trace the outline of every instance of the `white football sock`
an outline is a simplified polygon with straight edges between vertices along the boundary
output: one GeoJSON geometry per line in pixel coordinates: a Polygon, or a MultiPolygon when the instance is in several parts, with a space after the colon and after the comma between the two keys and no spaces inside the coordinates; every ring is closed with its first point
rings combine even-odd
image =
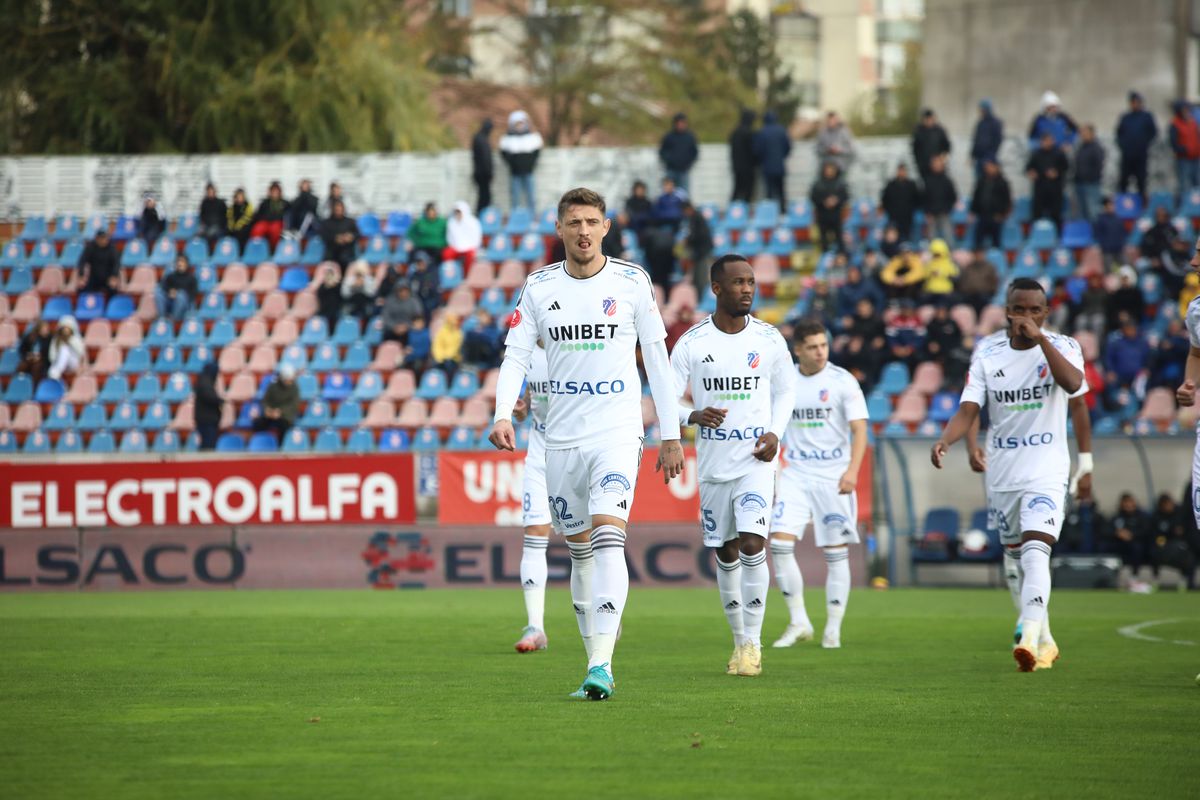
{"type": "Polygon", "coordinates": [[[766,563],[766,551],[761,551],[752,555],[741,553],[740,558],[741,568],[741,592],[743,599],[743,624],[745,641],[761,647],[761,632],[764,618],[766,597],[770,579],[769,570],[766,563]]]}
{"type": "Polygon", "coordinates": [[[548,544],[548,537],[525,535],[523,543],[522,557],[520,564],[520,578],[523,590],[528,621],[527,625],[544,631],[544,617],[545,589],[548,573],[546,556],[548,544]]]}
{"type": "Polygon", "coordinates": [[[593,616],[592,651],[589,660],[589,668],[607,664],[610,674],[616,639],[629,590],[629,577],[625,554],[625,533],[615,526],[605,525],[596,528],[590,533],[595,562],[595,571],[593,577],[593,616]]]}
{"type": "Polygon", "coordinates": [[[847,604],[851,581],[849,562],[849,551],[847,547],[838,547],[834,548],[826,548],[824,552],[827,565],[826,600],[827,619],[825,633],[840,637],[840,631],[847,604]]]}
{"type": "Polygon", "coordinates": [[[592,652],[592,639],[593,621],[592,606],[594,559],[591,541],[577,542],[568,540],[567,544],[570,552],[572,568],[570,579],[571,595],[579,629],[589,660],[592,652]]]}
{"type": "Polygon", "coordinates": [[[1004,546],[1004,576],[1017,613],[1021,613],[1021,588],[1023,576],[1021,566],[1021,548],[1004,546]]]}
{"type": "Polygon", "coordinates": [[[1022,637],[1021,644],[1036,647],[1040,641],[1042,628],[1046,618],[1051,586],[1050,563],[1051,546],[1035,539],[1023,543],[1021,550],[1021,563],[1024,575],[1021,597],[1022,637]]]}
{"type": "Polygon", "coordinates": [[[812,624],[807,614],[803,594],[804,584],[802,574],[794,555],[795,540],[773,540],[770,543],[776,581],[784,597],[789,613],[791,625],[796,625],[812,629],[812,624]]]}
{"type": "Polygon", "coordinates": [[[740,559],[728,564],[722,561],[718,554],[716,558],[717,570],[717,583],[721,602],[733,636],[735,646],[740,646],[744,640],[743,613],[742,572],[740,559]]]}

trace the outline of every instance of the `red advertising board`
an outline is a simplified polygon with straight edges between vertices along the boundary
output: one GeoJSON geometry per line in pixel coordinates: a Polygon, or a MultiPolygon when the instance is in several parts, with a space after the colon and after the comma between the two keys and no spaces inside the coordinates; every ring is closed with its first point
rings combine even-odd
{"type": "Polygon", "coordinates": [[[410,524],[416,520],[412,455],[399,454],[386,456],[261,458],[121,461],[0,462],[0,529],[119,527],[352,524],[410,524]]]}
{"type": "MultiPolygon", "coordinates": [[[[439,485],[438,522],[443,525],[491,524],[505,526],[520,526],[522,522],[524,452],[481,451],[477,452],[443,452],[439,454],[439,485]]],[[[631,517],[631,523],[691,523],[698,520],[699,506],[695,450],[688,447],[685,451],[685,465],[683,474],[664,486],[662,474],[655,472],[657,449],[647,449],[642,458],[631,517]]],[[[869,520],[872,502],[871,471],[872,453],[868,450],[858,482],[860,520],[869,520]]]]}

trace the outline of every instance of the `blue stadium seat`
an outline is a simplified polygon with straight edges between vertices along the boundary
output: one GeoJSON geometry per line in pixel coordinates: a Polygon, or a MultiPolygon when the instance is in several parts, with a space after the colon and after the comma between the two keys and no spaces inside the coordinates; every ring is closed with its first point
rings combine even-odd
{"type": "Polygon", "coordinates": [[[89,292],[78,295],[74,315],[79,322],[89,322],[103,316],[105,305],[105,295],[98,293],[89,292]]]}
{"type": "Polygon", "coordinates": [[[781,226],[774,229],[767,244],[766,253],[782,258],[790,257],[791,253],[796,249],[796,243],[793,230],[791,228],[781,226]]]}
{"type": "Polygon", "coordinates": [[[192,347],[204,343],[207,337],[202,323],[197,318],[188,318],[183,321],[176,336],[175,343],[182,347],[192,347]]]}
{"type": "Polygon", "coordinates": [[[100,402],[108,404],[118,403],[128,398],[130,391],[128,376],[119,373],[108,376],[97,397],[100,402]]]}
{"type": "Polygon", "coordinates": [[[332,417],[329,404],[321,400],[313,400],[307,404],[307,406],[297,423],[301,428],[317,428],[329,425],[331,421],[332,417]]]}
{"type": "Polygon", "coordinates": [[[754,206],[753,213],[749,223],[750,228],[762,230],[778,227],[780,215],[778,201],[766,199],[758,202],[754,206]]]}
{"type": "Polygon", "coordinates": [[[126,244],[122,253],[120,263],[121,267],[130,268],[149,262],[149,254],[145,242],[140,239],[135,238],[129,240],[126,244]]]}
{"type": "Polygon", "coordinates": [[[173,238],[180,240],[187,240],[197,235],[199,231],[199,224],[198,215],[191,213],[187,213],[182,215],[177,219],[173,233],[173,238]]]}
{"type": "Polygon", "coordinates": [[[190,349],[183,365],[183,372],[194,375],[200,373],[206,364],[216,361],[217,357],[216,351],[206,344],[200,344],[190,349]]]}
{"type": "Polygon", "coordinates": [[[240,429],[248,429],[252,427],[255,419],[261,415],[262,411],[262,406],[260,402],[256,401],[249,401],[242,404],[240,408],[233,427],[240,429]]]}
{"type": "Polygon", "coordinates": [[[109,230],[109,221],[106,215],[99,213],[95,213],[88,217],[85,223],[83,234],[85,238],[92,238],[98,230],[109,230]]]}
{"type": "Polygon", "coordinates": [[[80,262],[84,248],[84,243],[80,240],[70,240],[64,244],[61,254],[57,258],[58,263],[68,268],[73,268],[80,262]]]}
{"type": "Polygon", "coordinates": [[[32,271],[29,267],[21,266],[13,269],[10,273],[7,281],[4,282],[4,293],[10,295],[16,295],[30,290],[35,286],[32,271]]]}
{"type": "MultiPolygon", "coordinates": [[[[308,365],[311,370],[323,372],[333,370],[337,370],[340,366],[340,357],[337,348],[331,344],[326,343],[317,347],[314,351],[311,360],[308,365]]],[[[287,350],[290,352],[291,348],[287,350]]]]}
{"type": "Polygon", "coordinates": [[[164,388],[160,393],[159,398],[165,402],[175,404],[182,402],[192,394],[192,388],[188,376],[183,372],[174,372],[168,378],[164,388]]]}
{"type": "Polygon", "coordinates": [[[390,254],[389,260],[394,263],[406,263],[410,260],[411,246],[407,240],[401,237],[397,239],[395,245],[390,254]]]}
{"type": "Polygon", "coordinates": [[[180,445],[179,434],[173,430],[167,429],[159,432],[155,437],[152,447],[152,451],[156,453],[171,453],[178,452],[180,445]]]}
{"type": "Polygon", "coordinates": [[[1144,212],[1152,216],[1156,213],[1158,208],[1165,208],[1170,215],[1174,216],[1176,212],[1174,196],[1170,191],[1159,191],[1151,192],[1144,212]]]}
{"type": "Polygon", "coordinates": [[[451,430],[445,445],[445,450],[456,451],[463,451],[474,450],[476,445],[475,441],[476,439],[475,432],[471,428],[464,426],[457,426],[451,430]]]}
{"type": "Polygon", "coordinates": [[[28,255],[27,266],[33,269],[38,269],[46,267],[60,262],[59,260],[56,247],[47,239],[43,239],[36,243],[32,252],[28,255]]]}
{"type": "Polygon", "coordinates": [[[537,214],[534,232],[541,236],[555,236],[557,232],[556,226],[557,220],[557,209],[553,207],[543,209],[543,210],[537,214]]]}
{"type": "Polygon", "coordinates": [[[361,372],[356,383],[351,398],[360,401],[368,401],[376,399],[382,394],[384,386],[380,374],[372,370],[366,370],[361,372]]]}
{"type": "Polygon", "coordinates": [[[297,385],[301,399],[306,402],[317,398],[320,388],[316,375],[306,372],[297,376],[297,385]]]}
{"type": "Polygon", "coordinates": [[[324,245],[322,240],[318,237],[311,237],[305,244],[301,257],[300,264],[306,266],[314,266],[320,264],[324,257],[324,245]]]}
{"type": "Polygon", "coordinates": [[[1021,248],[1024,243],[1024,237],[1020,226],[1011,218],[1005,222],[1001,232],[1001,249],[1009,252],[1013,252],[1021,248]]]}
{"type": "Polygon", "coordinates": [[[363,420],[363,413],[361,405],[357,402],[352,400],[345,400],[339,404],[337,411],[334,415],[332,425],[337,428],[354,428],[359,426],[363,420]]]}
{"type": "Polygon", "coordinates": [[[463,273],[461,264],[457,261],[449,260],[441,263],[438,268],[439,274],[439,284],[442,291],[449,291],[458,287],[463,281],[463,273]]]}
{"type": "Polygon", "coordinates": [[[220,435],[216,443],[216,452],[243,452],[245,448],[245,442],[241,434],[233,432],[227,432],[220,435]]]}
{"type": "Polygon", "coordinates": [[[910,382],[909,368],[902,362],[893,362],[886,365],[881,375],[877,389],[888,395],[896,395],[902,392],[910,382]]]}
{"type": "Polygon", "coordinates": [[[199,451],[200,447],[200,438],[198,432],[191,432],[193,433],[183,435],[186,436],[181,443],[183,451],[189,453],[194,453],[199,451]]]}
{"type": "Polygon", "coordinates": [[[26,258],[24,247],[18,241],[12,241],[3,247],[2,255],[0,253],[0,268],[13,268],[24,265],[26,258]]]}
{"type": "Polygon", "coordinates": [[[294,293],[302,291],[309,286],[310,280],[307,270],[303,267],[290,267],[284,271],[279,284],[279,289],[285,292],[294,293]]]}
{"type": "Polygon", "coordinates": [[[126,401],[117,405],[109,421],[109,428],[116,431],[123,431],[132,429],[138,426],[139,422],[137,407],[131,402],[126,401]]]}
{"type": "Polygon", "coordinates": [[[94,432],[89,439],[87,447],[87,452],[93,454],[109,454],[115,452],[116,448],[116,444],[113,435],[110,431],[101,429],[94,432]]]}
{"type": "Polygon", "coordinates": [[[54,405],[42,423],[42,429],[50,431],[60,431],[76,427],[77,422],[75,409],[72,404],[59,402],[54,405]]]}
{"type": "Polygon", "coordinates": [[[232,344],[237,339],[237,332],[232,320],[227,318],[216,318],[212,328],[208,334],[206,340],[207,345],[212,348],[218,349],[232,344]]]}
{"type": "Polygon", "coordinates": [[[351,379],[344,373],[337,370],[326,375],[322,388],[322,399],[335,401],[347,399],[354,389],[351,379]]]}
{"type": "Polygon", "coordinates": [[[4,394],[3,400],[11,405],[15,405],[24,402],[32,400],[33,396],[34,387],[32,379],[28,373],[18,373],[12,377],[4,394]]]}
{"type": "Polygon", "coordinates": [[[338,321],[333,333],[332,344],[344,346],[358,341],[362,335],[360,322],[357,318],[349,316],[343,316],[338,321]]]}
{"type": "Polygon", "coordinates": [[[314,316],[305,323],[299,339],[300,343],[305,345],[312,346],[319,345],[327,342],[329,336],[326,319],[319,316],[314,316]]]}
{"type": "Polygon", "coordinates": [[[959,560],[977,563],[984,563],[997,562],[1003,558],[1003,548],[999,536],[999,532],[989,525],[988,513],[986,509],[978,509],[971,514],[968,530],[984,531],[987,536],[987,547],[979,551],[974,551],[963,549],[961,539],[958,554],[959,560]]]}
{"type": "Polygon", "coordinates": [[[947,562],[951,560],[953,548],[958,534],[960,523],[960,516],[958,510],[951,508],[933,508],[927,512],[921,532],[912,544],[911,558],[915,562],[947,562]]]}
{"type": "Polygon", "coordinates": [[[16,346],[7,348],[0,352],[0,375],[6,376],[14,374],[19,366],[20,360],[20,356],[18,348],[16,346]]]}
{"type": "Polygon", "coordinates": [[[145,453],[148,449],[148,444],[146,435],[142,430],[136,429],[131,429],[122,434],[118,451],[122,453],[145,453]]]}
{"type": "Polygon", "coordinates": [[[158,398],[160,390],[160,386],[157,375],[153,373],[143,373],[136,378],[133,390],[129,397],[130,400],[137,403],[147,403],[152,402],[158,398]]]}
{"type": "Polygon", "coordinates": [[[15,435],[11,431],[0,429],[0,453],[13,453],[17,451],[17,444],[15,435]]]}
{"type": "Polygon", "coordinates": [[[431,427],[421,427],[416,433],[411,445],[411,449],[415,451],[426,452],[438,451],[441,447],[440,439],[436,429],[431,427]]]}
{"type": "MultiPolygon", "coordinates": [[[[182,370],[184,369],[184,362],[183,351],[178,347],[174,345],[167,345],[159,350],[157,357],[154,360],[152,368],[155,372],[162,373],[169,373],[182,370]]],[[[125,371],[131,371],[127,365],[125,371]]]]}
{"type": "Polygon", "coordinates": [[[65,316],[71,315],[73,311],[72,303],[70,298],[65,296],[55,296],[48,299],[43,306],[41,318],[51,321],[56,321],[65,316]]]}
{"type": "Polygon", "coordinates": [[[257,313],[258,309],[257,299],[253,293],[248,291],[244,291],[237,294],[232,298],[228,312],[231,318],[235,320],[244,320],[249,319],[257,313]]]}
{"type": "Polygon", "coordinates": [[[379,439],[378,448],[379,452],[403,452],[408,450],[410,446],[410,439],[409,435],[406,431],[398,429],[390,429],[382,432],[379,439]]]}
{"type": "Polygon", "coordinates": [[[388,239],[381,235],[377,235],[370,238],[365,249],[362,254],[361,258],[371,265],[377,265],[389,261],[391,257],[391,249],[388,239]]]}
{"type": "Polygon", "coordinates": [[[197,280],[198,289],[203,294],[213,293],[218,288],[219,281],[216,268],[209,265],[200,265],[194,269],[197,280]]]}
{"type": "Polygon", "coordinates": [[[209,263],[214,266],[227,266],[239,260],[239,246],[237,240],[231,236],[225,236],[218,240],[209,259],[209,263]]]}
{"type": "Polygon", "coordinates": [[[508,313],[509,309],[509,302],[503,289],[493,286],[483,291],[479,301],[478,307],[489,313],[493,317],[501,317],[508,313]]]}
{"type": "Polygon", "coordinates": [[[283,452],[308,452],[311,448],[310,436],[308,432],[298,428],[292,428],[284,435],[280,448],[283,452]]]}
{"type": "Polygon", "coordinates": [[[1200,189],[1192,189],[1183,196],[1178,211],[1178,215],[1194,218],[1200,217],[1200,189]]]}
{"type": "Polygon", "coordinates": [[[477,374],[467,369],[460,369],[452,380],[448,394],[452,398],[459,400],[465,400],[474,395],[480,388],[477,374]]]}
{"type": "Polygon", "coordinates": [[[54,448],[55,453],[62,454],[76,454],[83,452],[83,440],[79,433],[73,430],[66,430],[60,436],[54,448]]]}
{"type": "Polygon", "coordinates": [[[144,430],[153,431],[161,430],[167,427],[172,421],[172,415],[169,406],[165,403],[161,401],[156,401],[148,405],[142,416],[141,422],[141,426],[144,430]]]}
{"type": "Polygon", "coordinates": [[[748,257],[752,257],[761,254],[765,248],[762,231],[755,229],[747,229],[742,232],[737,247],[738,252],[748,257]]]}
{"type": "Polygon", "coordinates": [[[1116,195],[1114,199],[1115,212],[1117,217],[1122,220],[1135,220],[1142,216],[1143,210],[1141,197],[1136,193],[1122,193],[1116,195]]]}
{"type": "Polygon", "coordinates": [[[305,347],[297,343],[287,346],[283,351],[279,360],[279,367],[286,365],[291,366],[299,372],[302,371],[308,367],[308,357],[305,347]]]}
{"type": "Polygon", "coordinates": [[[726,210],[725,214],[720,223],[719,228],[726,231],[733,230],[739,231],[745,228],[749,220],[749,210],[747,204],[742,201],[734,201],[729,204],[726,210]]]}
{"type": "Polygon", "coordinates": [[[514,257],[514,251],[512,245],[511,237],[506,234],[496,234],[489,242],[484,252],[484,257],[491,261],[498,263],[514,257]]]}
{"type": "Polygon", "coordinates": [[[132,298],[126,295],[114,295],[108,301],[104,311],[104,318],[111,321],[122,321],[132,316],[136,312],[136,307],[132,298]]]}
{"type": "Polygon", "coordinates": [[[66,392],[66,388],[62,381],[51,378],[44,378],[38,382],[34,395],[34,401],[40,403],[55,403],[61,400],[66,392]]]}
{"type": "Polygon", "coordinates": [[[892,405],[888,397],[875,391],[868,396],[867,400],[868,418],[871,423],[886,423],[890,418],[892,411],[892,405]]]}
{"type": "Polygon", "coordinates": [[[376,449],[376,445],[373,432],[364,428],[359,428],[352,431],[343,449],[347,452],[360,454],[374,452],[376,449]]]}
{"type": "Polygon", "coordinates": [[[48,228],[47,221],[44,216],[39,215],[27,217],[18,237],[22,241],[35,241],[39,239],[44,238],[48,235],[48,228]]]}
{"type": "Polygon", "coordinates": [[[370,212],[359,215],[355,221],[361,238],[371,238],[380,235],[381,231],[380,221],[376,215],[370,212]]]}
{"type": "Polygon", "coordinates": [[[478,217],[480,221],[482,233],[484,237],[489,237],[494,236],[500,232],[502,228],[503,220],[502,214],[498,208],[492,206],[488,206],[479,212],[478,217]]]}
{"type": "Polygon", "coordinates": [[[527,423],[516,428],[515,432],[516,444],[515,446],[517,450],[528,450],[529,446],[530,432],[531,426],[527,423]]]}
{"type": "Polygon", "coordinates": [[[366,344],[373,347],[378,345],[382,342],[383,332],[383,326],[382,319],[377,316],[368,322],[364,339],[366,344]]]}
{"type": "Polygon", "coordinates": [[[274,452],[279,449],[275,434],[264,431],[251,434],[246,449],[249,452],[274,452]]]}
{"type": "Polygon", "coordinates": [[[1050,250],[1057,246],[1058,234],[1053,222],[1045,219],[1039,219],[1032,223],[1026,247],[1041,251],[1050,250]]]}
{"type": "Polygon", "coordinates": [[[210,259],[210,253],[207,241],[203,238],[195,237],[188,240],[184,250],[184,254],[192,265],[197,267],[208,264],[210,259]]]}
{"type": "Polygon", "coordinates": [[[519,244],[514,256],[517,260],[539,264],[543,263],[545,258],[545,250],[541,236],[535,233],[527,233],[519,239],[519,244]]]}
{"type": "Polygon", "coordinates": [[[436,399],[446,394],[448,390],[448,383],[444,372],[440,369],[430,368],[425,371],[414,395],[418,398],[428,400],[436,399]]]}
{"type": "Polygon", "coordinates": [[[296,265],[301,262],[301,251],[299,242],[294,239],[282,239],[278,242],[271,260],[277,264],[283,266],[296,265]]]}
{"type": "Polygon", "coordinates": [[[56,219],[54,232],[51,236],[54,241],[61,242],[84,237],[83,222],[78,216],[71,214],[62,214],[56,219]]]}
{"type": "Polygon", "coordinates": [[[512,209],[504,227],[504,233],[510,236],[522,236],[534,229],[534,222],[532,214],[529,209],[523,207],[512,209]]]}
{"type": "Polygon", "coordinates": [[[49,437],[42,430],[37,430],[28,435],[21,450],[22,454],[44,454],[49,453],[51,449],[49,437]]]}
{"type": "Polygon", "coordinates": [[[944,424],[952,417],[959,407],[959,394],[952,392],[939,392],[932,397],[928,415],[929,419],[935,422],[944,424]]]}
{"type": "Polygon", "coordinates": [[[383,235],[394,238],[397,237],[404,237],[412,223],[412,215],[404,211],[391,211],[387,215],[382,231],[383,235]]]}
{"type": "Polygon", "coordinates": [[[320,452],[340,452],[342,449],[342,443],[340,435],[336,430],[331,427],[326,427],[317,433],[313,447],[314,450],[320,452]]]}
{"type": "Polygon", "coordinates": [[[160,318],[152,323],[143,340],[143,345],[154,348],[162,347],[175,342],[175,336],[172,322],[165,318],[160,318]]]}
{"type": "Polygon", "coordinates": [[[1093,233],[1091,224],[1086,220],[1071,220],[1064,224],[1062,239],[1062,247],[1074,249],[1084,248],[1093,245],[1093,233]]]}
{"type": "Polygon", "coordinates": [[[176,244],[174,240],[166,236],[164,236],[157,240],[150,254],[148,261],[151,265],[158,267],[167,267],[173,264],[177,251],[176,244]]]}
{"type": "Polygon", "coordinates": [[[371,350],[365,342],[357,341],[347,347],[341,362],[341,368],[346,371],[357,372],[367,368],[372,360],[371,350]]]}
{"type": "Polygon", "coordinates": [[[137,374],[151,369],[151,360],[149,348],[144,344],[133,347],[126,352],[124,361],[121,367],[121,372],[128,374],[137,374]]]}
{"type": "Polygon", "coordinates": [[[251,267],[256,266],[270,259],[270,252],[269,245],[266,239],[261,237],[255,237],[248,240],[241,258],[241,262],[251,267]]]}

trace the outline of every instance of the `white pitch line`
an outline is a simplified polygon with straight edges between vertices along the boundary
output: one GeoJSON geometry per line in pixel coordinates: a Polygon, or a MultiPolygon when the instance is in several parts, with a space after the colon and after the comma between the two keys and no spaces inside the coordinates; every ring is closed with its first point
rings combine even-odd
{"type": "Polygon", "coordinates": [[[1197,642],[1189,640],[1170,640],[1142,633],[1143,629],[1156,626],[1184,621],[1180,619],[1165,619],[1163,620],[1149,621],[1133,625],[1125,626],[1118,629],[1118,634],[1132,639],[1145,641],[1167,643],[1188,646],[1195,646],[1197,642]]]}

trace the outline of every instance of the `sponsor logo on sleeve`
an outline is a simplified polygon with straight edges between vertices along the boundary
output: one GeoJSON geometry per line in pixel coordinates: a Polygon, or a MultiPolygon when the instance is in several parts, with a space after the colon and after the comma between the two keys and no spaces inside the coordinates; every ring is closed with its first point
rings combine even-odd
{"type": "Polygon", "coordinates": [[[521,322],[522,318],[519,309],[513,311],[513,313],[509,323],[509,328],[515,328],[519,326],[521,322]]]}

